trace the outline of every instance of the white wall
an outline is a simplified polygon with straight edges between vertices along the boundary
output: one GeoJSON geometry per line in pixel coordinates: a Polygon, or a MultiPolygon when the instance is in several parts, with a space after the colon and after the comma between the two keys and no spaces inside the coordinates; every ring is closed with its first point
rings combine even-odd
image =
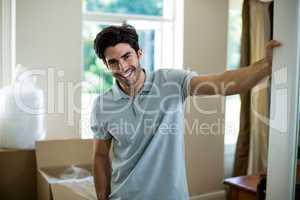
{"type": "MultiPolygon", "coordinates": [[[[191,111],[187,111],[186,117],[190,125],[194,122],[199,126],[206,124],[210,127],[216,127],[216,134],[210,131],[209,135],[205,135],[207,132],[205,126],[201,133],[201,127],[194,131],[186,130],[186,157],[189,185],[190,192],[191,196],[195,196],[221,190],[223,189],[224,163],[224,99],[219,97],[212,97],[206,98],[192,97],[189,102],[194,101],[191,111]],[[217,110],[216,114],[201,114],[197,107],[203,110],[217,110]]],[[[227,34],[228,8],[228,1],[210,0],[186,0],[184,12],[184,54],[183,63],[187,68],[198,71],[200,74],[215,73],[225,71],[226,67],[227,34]]]]}
{"type": "Polygon", "coordinates": [[[16,9],[16,62],[25,66],[30,69],[41,70],[46,74],[38,77],[38,83],[45,93],[47,115],[46,115],[48,139],[56,138],[64,138],[79,137],[79,125],[80,113],[74,113],[74,107],[81,108],[81,92],[78,88],[76,94],[71,94],[73,86],[80,84],[81,78],[81,0],[50,0],[17,0],[16,9]],[[63,71],[64,75],[58,76],[58,70],[63,71]],[[72,100],[74,100],[76,106],[73,106],[72,100]]]}

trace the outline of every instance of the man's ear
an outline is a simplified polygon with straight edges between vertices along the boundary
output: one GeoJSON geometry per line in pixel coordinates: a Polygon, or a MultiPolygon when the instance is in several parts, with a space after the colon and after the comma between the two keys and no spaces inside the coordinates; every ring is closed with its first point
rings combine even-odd
{"type": "Polygon", "coordinates": [[[143,54],[143,50],[141,49],[140,48],[137,52],[137,55],[139,59],[142,58],[143,54]]]}

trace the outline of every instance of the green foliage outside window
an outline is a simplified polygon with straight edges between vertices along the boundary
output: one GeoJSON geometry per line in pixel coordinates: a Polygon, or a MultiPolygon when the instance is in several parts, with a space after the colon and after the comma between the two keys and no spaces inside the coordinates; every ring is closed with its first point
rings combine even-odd
{"type": "Polygon", "coordinates": [[[84,91],[82,92],[95,93],[99,93],[103,92],[112,86],[113,82],[113,78],[111,74],[103,63],[95,54],[93,46],[93,41],[95,37],[95,34],[99,31],[95,31],[91,30],[93,28],[100,31],[104,26],[87,23],[83,24],[85,31],[89,33],[88,35],[84,35],[83,41],[84,71],[84,80],[88,87],[84,87],[84,91]]]}
{"type": "Polygon", "coordinates": [[[241,16],[241,12],[239,11],[230,11],[229,14],[229,22],[228,42],[229,40],[228,47],[228,69],[236,69],[240,67],[240,57],[241,29],[242,21],[241,16]]]}
{"type": "Polygon", "coordinates": [[[85,5],[85,9],[88,11],[93,11],[97,12],[98,11],[112,13],[134,14],[161,16],[162,16],[163,0],[86,0],[84,1],[85,5]]]}

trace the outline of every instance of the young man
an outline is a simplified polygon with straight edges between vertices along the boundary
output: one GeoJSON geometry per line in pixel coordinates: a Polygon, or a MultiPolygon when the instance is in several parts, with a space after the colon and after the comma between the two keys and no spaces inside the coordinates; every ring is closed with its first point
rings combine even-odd
{"type": "Polygon", "coordinates": [[[271,74],[272,49],[280,45],[278,41],[270,41],[267,45],[266,50],[267,54],[266,58],[248,67],[215,75],[199,76],[194,72],[170,69],[158,70],[151,73],[143,69],[139,64],[143,54],[138,44],[138,36],[134,28],[128,25],[121,26],[111,26],[104,29],[98,34],[94,42],[95,53],[101,58],[116,80],[112,88],[97,98],[94,103],[91,118],[91,128],[94,133],[94,148],[93,165],[95,186],[98,198],[102,200],[188,200],[189,196],[186,178],[184,151],[184,101],[188,95],[229,95],[241,93],[250,89],[261,80],[271,74]],[[111,164],[109,154],[111,143],[113,143],[111,164]]]}

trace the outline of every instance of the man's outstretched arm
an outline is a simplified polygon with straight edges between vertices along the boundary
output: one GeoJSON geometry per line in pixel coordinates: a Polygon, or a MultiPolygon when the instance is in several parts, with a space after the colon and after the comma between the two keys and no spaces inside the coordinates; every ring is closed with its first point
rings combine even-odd
{"type": "Polygon", "coordinates": [[[111,191],[110,184],[112,171],[111,170],[111,162],[109,156],[109,152],[111,144],[111,139],[107,140],[100,140],[94,139],[93,161],[93,169],[94,177],[95,189],[97,194],[97,198],[100,200],[108,200],[109,195],[111,191]]]}
{"type": "Polygon", "coordinates": [[[220,74],[204,76],[200,76],[192,78],[190,85],[190,95],[231,95],[236,94],[243,93],[249,90],[253,87],[260,81],[271,74],[272,70],[272,61],[273,49],[281,45],[278,41],[273,40],[266,43],[266,57],[263,59],[247,67],[235,70],[226,71],[220,74]]]}

